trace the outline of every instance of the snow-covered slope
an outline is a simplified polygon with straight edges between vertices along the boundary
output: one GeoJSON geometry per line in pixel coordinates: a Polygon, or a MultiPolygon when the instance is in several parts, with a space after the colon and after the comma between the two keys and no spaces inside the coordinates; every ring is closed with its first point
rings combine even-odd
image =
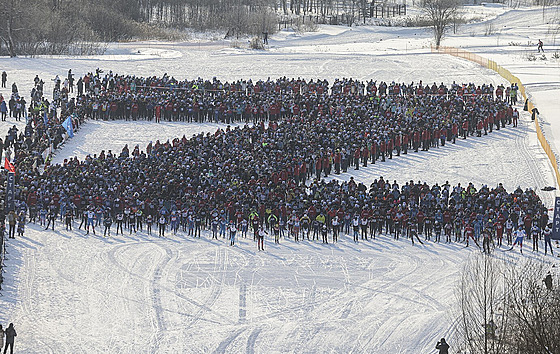
{"type": "MultiPolygon", "coordinates": [[[[9,241],[6,281],[0,300],[0,324],[14,323],[18,332],[16,351],[27,353],[86,353],[102,351],[125,353],[278,352],[433,353],[435,342],[444,335],[453,344],[455,325],[451,311],[455,303],[454,286],[464,259],[479,251],[456,244],[413,246],[406,240],[395,241],[383,235],[380,239],[355,244],[345,235],[336,246],[286,240],[278,247],[268,243],[266,252],[258,252],[251,238],[229,248],[223,240],[210,241],[207,234],[195,241],[181,233],[162,240],[144,233],[107,238],[87,234],[82,231],[44,231],[30,224],[24,237],[9,241]]],[[[464,60],[429,53],[430,34],[419,28],[324,27],[315,33],[300,35],[286,31],[272,37],[268,51],[260,52],[231,48],[227,42],[197,43],[157,43],[153,42],[114,44],[110,48],[110,56],[82,58],[55,57],[0,59],[0,65],[26,94],[36,73],[47,82],[47,90],[53,89],[49,79],[70,69],[77,75],[99,68],[143,76],[168,73],[179,78],[263,79],[281,76],[315,78],[351,77],[364,80],[444,82],[506,83],[497,74],[464,60]]],[[[411,179],[415,181],[486,184],[494,186],[501,181],[510,190],[517,186],[539,188],[555,184],[546,158],[539,148],[529,116],[523,115],[519,128],[508,127],[483,138],[472,138],[423,153],[411,154],[342,175],[368,183],[381,175],[401,183],[411,179]]],[[[101,149],[120,150],[124,144],[145,146],[148,142],[217,129],[218,125],[132,122],[90,122],[56,154],[55,163],[68,157],[99,153],[101,149]]],[[[519,61],[527,71],[524,81],[544,84],[560,80],[549,63],[519,61]],[[534,75],[542,70],[546,77],[534,75]]],[[[481,25],[472,25],[476,37],[458,36],[447,39],[445,44],[466,46],[487,41],[481,54],[495,55],[490,39],[480,36],[481,25]]],[[[544,118],[555,127],[550,113],[559,110],[557,101],[536,98],[544,118]]],[[[517,11],[497,17],[496,26],[514,22],[517,11]]],[[[530,9],[520,13],[534,23],[542,13],[530,9]]],[[[524,36],[526,31],[518,25],[507,35],[524,36]]],[[[496,252],[496,256],[516,260],[517,253],[496,252]]],[[[540,192],[550,206],[555,192],[540,192]]],[[[516,58],[517,54],[505,53],[500,59],[516,58]]],[[[6,131],[10,121],[0,124],[0,132],[6,131]]]]}

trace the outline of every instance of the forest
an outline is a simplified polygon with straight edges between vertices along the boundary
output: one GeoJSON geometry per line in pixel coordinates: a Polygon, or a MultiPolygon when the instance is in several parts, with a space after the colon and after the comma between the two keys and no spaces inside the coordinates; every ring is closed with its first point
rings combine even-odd
{"type": "MultiPolygon", "coordinates": [[[[367,17],[392,16],[406,14],[406,0],[0,0],[0,55],[7,56],[52,54],[50,55],[66,54],[75,55],[94,54],[104,51],[103,43],[139,39],[181,40],[186,28],[196,31],[221,31],[227,36],[238,36],[242,35],[257,36],[264,32],[273,33],[286,25],[297,26],[305,22],[350,25],[366,22],[367,17]]],[[[417,0],[415,5],[421,5],[423,0],[417,0]]],[[[531,0],[504,0],[510,2],[531,0]]],[[[456,2],[460,0],[435,0],[456,2]]],[[[534,0],[544,2],[557,0],[534,0]]]]}

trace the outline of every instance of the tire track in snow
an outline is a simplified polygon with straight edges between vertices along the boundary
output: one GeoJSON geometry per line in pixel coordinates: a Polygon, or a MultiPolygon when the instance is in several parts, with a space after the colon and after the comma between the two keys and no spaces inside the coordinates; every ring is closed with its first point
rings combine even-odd
{"type": "Polygon", "coordinates": [[[253,330],[249,336],[247,343],[246,349],[246,353],[249,354],[254,354],[255,344],[257,339],[259,335],[262,330],[262,328],[255,328],[257,329],[253,330]]]}
{"type": "MultiPolygon", "coordinates": [[[[177,258],[179,253],[175,250],[175,257],[169,245],[163,243],[164,246],[158,242],[151,242],[150,245],[157,244],[166,251],[164,257],[156,268],[151,279],[136,273],[121,264],[115,255],[119,253],[124,249],[137,246],[143,242],[134,242],[125,244],[117,245],[107,253],[107,262],[119,269],[126,274],[135,279],[152,284],[150,288],[150,299],[147,299],[152,302],[152,310],[156,331],[154,337],[153,348],[152,352],[156,352],[161,346],[164,338],[165,332],[176,331],[176,329],[169,329],[165,321],[164,312],[171,312],[188,318],[188,324],[186,328],[182,327],[181,331],[191,328],[193,324],[203,321],[219,325],[225,323],[231,323],[230,319],[216,312],[209,307],[207,302],[201,302],[191,299],[175,289],[170,288],[163,283],[165,271],[169,266],[173,257],[177,258]],[[161,302],[164,293],[171,294],[199,309],[196,313],[192,313],[192,310],[182,312],[165,308],[161,302]],[[221,318],[223,322],[220,322],[205,318],[198,317],[206,313],[212,313],[221,318]]],[[[195,253],[200,254],[206,252],[207,250],[195,253]]]]}
{"type": "Polygon", "coordinates": [[[243,328],[236,331],[229,335],[226,339],[221,342],[220,343],[217,348],[214,352],[215,354],[219,354],[226,353],[228,348],[242,333],[246,331],[246,328],[243,328]]]}
{"type": "MultiPolygon", "coordinates": [[[[214,260],[214,271],[222,273],[219,279],[214,279],[211,288],[210,295],[205,299],[203,303],[198,305],[198,309],[190,319],[188,323],[182,328],[182,331],[186,331],[190,329],[202,319],[207,320],[201,317],[209,312],[227,320],[231,325],[231,320],[218,313],[214,310],[212,308],[223,291],[225,273],[227,266],[227,249],[221,250],[223,249],[217,247],[214,260]]],[[[180,295],[175,291],[174,294],[182,298],[186,298],[184,296],[180,295]]]]}
{"type": "MultiPolygon", "coordinates": [[[[25,265],[23,268],[27,270],[25,274],[25,288],[24,295],[21,300],[21,307],[24,317],[34,318],[33,311],[33,306],[32,302],[34,290],[36,289],[35,280],[37,275],[36,273],[37,253],[31,249],[32,255],[28,254],[26,257],[22,257],[25,265]]],[[[34,340],[43,348],[47,348],[49,353],[53,353],[54,351],[52,347],[37,336],[33,336],[34,340]]],[[[36,329],[31,333],[39,333],[42,331],[37,328],[37,323],[32,321],[32,328],[36,329]]],[[[66,346],[65,350],[69,350],[66,346]]],[[[45,237],[42,241],[45,242],[45,237]]],[[[41,330],[44,331],[45,327],[41,330]]]]}
{"type": "Polygon", "coordinates": [[[161,297],[161,289],[164,287],[160,284],[162,280],[162,275],[173,257],[173,253],[167,245],[159,243],[155,243],[165,251],[165,255],[155,268],[150,288],[151,292],[152,309],[156,322],[156,327],[155,341],[152,350],[154,353],[158,351],[160,346],[163,341],[164,336],[167,329],[163,312],[161,297]]]}

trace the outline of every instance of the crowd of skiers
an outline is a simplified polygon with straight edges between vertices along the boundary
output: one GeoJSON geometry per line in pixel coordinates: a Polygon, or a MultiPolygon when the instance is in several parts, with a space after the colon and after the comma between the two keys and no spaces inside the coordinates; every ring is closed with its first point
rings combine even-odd
{"type": "MultiPolygon", "coordinates": [[[[310,81],[281,78],[275,81],[238,81],[231,84],[213,80],[177,81],[166,75],[161,78],[138,78],[110,73],[103,75],[100,70],[77,80],[77,99],[69,98],[69,79],[55,79],[56,98],[50,103],[36,94],[32,100],[25,133],[11,132],[5,143],[14,147],[18,187],[18,208],[9,218],[25,222],[25,216],[47,228],[54,228],[56,220],[62,219],[67,229],[72,229],[78,221],[87,232],[103,225],[104,234],[152,230],[152,223],[161,237],[169,230],[200,236],[202,230],[210,230],[214,237],[253,230],[256,240],[270,232],[277,242],[288,234],[298,241],[304,236],[336,241],[341,231],[352,235],[356,242],[383,232],[397,238],[405,236],[417,241],[433,238],[468,242],[469,226],[473,227],[473,240],[478,241],[486,229],[499,236],[499,223],[505,227],[508,219],[516,229],[521,220],[531,217],[544,234],[548,217],[537,195],[531,190],[508,193],[500,186],[495,189],[454,186],[432,186],[411,182],[399,187],[381,179],[369,187],[357,182],[325,182],[323,178],[400,155],[454,143],[459,136],[481,135],[509,124],[516,125],[517,112],[504,97],[505,88],[471,84],[446,86],[416,84],[406,85],[339,80],[330,85],[325,81],[310,81]],[[109,113],[105,118],[151,119],[147,105],[151,101],[160,103],[175,99],[168,118],[190,120],[251,121],[256,124],[223,129],[209,133],[149,144],[146,149],[124,147],[120,153],[105,151],[80,161],[74,157],[60,165],[46,166],[44,173],[39,173],[44,148],[65,134],[58,117],[71,114],[76,125],[87,118],[98,118],[99,104],[118,105],[114,117],[109,113]],[[185,104],[186,109],[174,114],[176,103],[185,104]],[[128,109],[128,105],[146,103],[145,108],[128,109]]],[[[36,77],[36,89],[42,91],[42,81],[36,77]]],[[[506,239],[510,243],[511,234],[504,230],[506,239]]]]}
{"type": "Polygon", "coordinates": [[[98,71],[84,76],[78,80],[78,95],[74,103],[83,115],[96,119],[131,119],[180,121],[251,122],[256,123],[263,121],[303,115],[318,117],[332,115],[341,110],[349,114],[368,115],[390,120],[430,119],[430,113],[443,113],[441,119],[428,125],[436,126],[441,129],[459,119],[457,129],[462,129],[463,120],[468,118],[472,130],[476,130],[478,120],[487,125],[486,129],[504,117],[496,117],[497,113],[508,106],[488,103],[496,97],[507,104],[517,99],[517,86],[508,87],[487,85],[478,86],[453,84],[449,87],[434,84],[430,86],[422,83],[400,84],[371,81],[363,82],[350,79],[335,80],[331,86],[326,80],[311,81],[282,78],[275,80],[260,81],[244,80],[223,83],[215,78],[211,81],[202,79],[178,81],[169,76],[144,78],[131,76],[121,76],[110,72],[104,76],[98,71]],[[479,105],[484,101],[480,117],[457,116],[446,109],[450,104],[453,111],[460,104],[461,113],[470,114],[473,104],[479,105]],[[424,110],[434,105],[443,105],[444,112],[424,110]],[[484,120],[494,114],[492,122],[484,120]]]}
{"type": "MultiPolygon", "coordinates": [[[[412,242],[462,242],[469,246],[472,242],[489,253],[494,246],[522,244],[524,237],[532,239],[533,251],[538,251],[540,242],[552,254],[551,233],[547,211],[534,191],[517,189],[510,194],[500,185],[493,189],[483,186],[478,190],[471,184],[466,186],[443,184],[430,186],[424,183],[410,181],[401,186],[379,178],[368,187],[351,179],[347,182],[316,180],[308,185],[254,178],[244,182],[234,179],[228,184],[224,184],[211,177],[196,186],[186,181],[183,192],[179,183],[170,179],[170,190],[144,194],[139,190],[155,188],[155,184],[129,179],[139,172],[133,165],[123,166],[129,178],[128,184],[110,186],[104,194],[99,183],[111,174],[99,175],[97,182],[87,183],[80,176],[67,183],[93,189],[96,194],[85,198],[74,191],[65,190],[63,186],[52,195],[30,191],[22,210],[28,209],[30,220],[54,231],[55,220],[62,220],[67,230],[83,229],[88,233],[97,231],[105,236],[130,234],[142,231],[164,237],[166,232],[175,234],[182,232],[188,236],[199,237],[205,232],[211,238],[227,238],[233,246],[237,237],[253,236],[254,240],[263,240],[266,234],[278,244],[283,237],[296,241],[319,240],[324,243],[337,242],[341,235],[347,235],[357,242],[375,239],[379,236],[408,239],[412,242]]],[[[98,166],[99,172],[110,170],[111,161],[119,161],[112,154],[101,160],[85,162],[77,170],[90,170],[92,166],[98,166]]],[[[62,175],[58,173],[72,168],[67,165],[50,177],[58,181],[62,175]]],[[[145,160],[148,164],[143,171],[156,167],[145,160]]],[[[10,226],[10,234],[15,232],[15,227],[10,226]]]]}

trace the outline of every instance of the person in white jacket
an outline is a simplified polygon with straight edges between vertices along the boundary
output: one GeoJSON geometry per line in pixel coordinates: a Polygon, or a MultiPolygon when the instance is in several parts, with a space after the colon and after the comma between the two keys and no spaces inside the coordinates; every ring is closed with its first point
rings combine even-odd
{"type": "Polygon", "coordinates": [[[235,242],[235,238],[237,230],[236,226],[233,220],[230,223],[229,227],[230,239],[230,245],[233,246],[234,246],[235,242]]]}
{"type": "Polygon", "coordinates": [[[513,250],[514,246],[518,244],[520,245],[520,250],[522,254],[522,246],[523,240],[525,236],[525,232],[523,229],[523,225],[519,225],[518,229],[515,233],[516,238],[510,250],[513,250]]]}

